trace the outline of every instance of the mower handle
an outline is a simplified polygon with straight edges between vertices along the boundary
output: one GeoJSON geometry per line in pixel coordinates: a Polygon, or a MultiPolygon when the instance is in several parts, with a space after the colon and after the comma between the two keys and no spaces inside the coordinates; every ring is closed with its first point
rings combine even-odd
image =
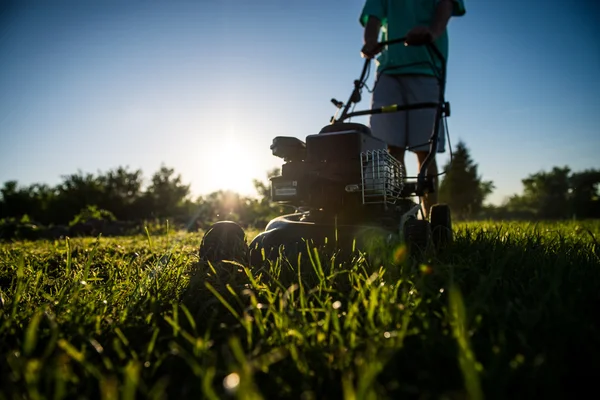
{"type": "MultiPolygon", "coordinates": [[[[358,103],[360,100],[360,90],[364,84],[369,65],[372,59],[371,57],[367,57],[366,59],[359,79],[354,81],[355,87],[350,97],[346,103],[339,119],[332,122],[342,122],[345,120],[355,116],[365,115],[370,114],[366,111],[354,113],[348,112],[353,103],[358,103]]],[[[439,60],[441,64],[441,75],[438,79],[442,94],[445,89],[446,67],[446,60],[434,43],[427,43],[426,46],[431,50],[439,60]]],[[[382,47],[406,42],[406,37],[403,37],[378,43],[382,47]]],[[[393,112],[405,110],[401,107],[398,107],[393,110],[390,109],[374,110],[370,113],[393,112]]],[[[426,103],[420,108],[430,108],[432,104],[426,103]]],[[[441,101],[443,104],[443,95],[441,101]]]]}
{"type": "MultiPolygon", "coordinates": [[[[438,141],[438,135],[442,113],[448,106],[445,102],[446,60],[435,44],[433,42],[425,44],[435,55],[439,60],[441,64],[441,72],[438,80],[440,87],[440,91],[438,103],[420,103],[402,106],[393,105],[384,107],[377,109],[348,113],[352,104],[360,102],[360,91],[365,82],[364,81],[372,58],[366,58],[361,74],[360,79],[354,82],[355,87],[339,119],[333,119],[332,123],[340,123],[349,118],[356,116],[403,111],[414,109],[433,108],[437,108],[436,117],[434,123],[434,129],[432,133],[429,152],[421,166],[417,179],[416,195],[421,196],[425,193],[425,174],[437,151],[438,141]]],[[[399,38],[385,41],[379,43],[382,47],[406,42],[406,37],[399,38]]]]}

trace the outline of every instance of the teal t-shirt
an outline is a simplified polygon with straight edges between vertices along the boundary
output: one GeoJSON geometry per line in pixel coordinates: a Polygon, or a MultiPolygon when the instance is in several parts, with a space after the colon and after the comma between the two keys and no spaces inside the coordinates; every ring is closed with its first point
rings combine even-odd
{"type": "MultiPolygon", "coordinates": [[[[434,18],[437,5],[440,0],[366,0],[359,20],[362,26],[366,26],[369,16],[377,17],[382,23],[381,32],[381,41],[385,41],[405,37],[410,30],[417,26],[429,26],[434,18]]],[[[377,58],[379,73],[435,75],[431,64],[434,60],[439,69],[440,64],[434,55],[424,46],[406,46],[401,43],[387,46],[377,58]]],[[[446,60],[448,59],[448,35],[447,30],[434,42],[446,60]]],[[[452,0],[454,4],[452,16],[462,16],[466,12],[463,0],[452,0]]]]}

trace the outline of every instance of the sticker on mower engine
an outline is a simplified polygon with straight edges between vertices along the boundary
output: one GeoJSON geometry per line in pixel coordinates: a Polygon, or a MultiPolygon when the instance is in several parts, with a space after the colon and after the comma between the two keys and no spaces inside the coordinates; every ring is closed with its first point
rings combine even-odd
{"type": "Polygon", "coordinates": [[[283,197],[290,196],[295,196],[297,193],[297,189],[293,187],[286,187],[284,188],[276,188],[275,191],[276,196],[285,196],[283,197]]]}

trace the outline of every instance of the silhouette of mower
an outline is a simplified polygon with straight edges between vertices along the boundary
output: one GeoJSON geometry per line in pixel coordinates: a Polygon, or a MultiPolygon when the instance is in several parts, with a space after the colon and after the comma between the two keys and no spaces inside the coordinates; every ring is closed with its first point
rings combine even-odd
{"type": "MultiPolygon", "coordinates": [[[[271,201],[293,206],[296,212],[275,218],[247,246],[245,231],[237,224],[230,221],[216,222],[204,235],[199,251],[200,258],[211,262],[233,259],[246,261],[252,266],[261,266],[265,259],[274,260],[282,254],[295,261],[298,253],[310,247],[330,247],[349,254],[361,249],[368,250],[375,239],[388,243],[405,243],[412,254],[432,247],[439,248],[452,240],[451,214],[447,205],[437,204],[432,206],[428,220],[419,217],[424,215],[421,203],[411,200],[434,190],[434,177],[426,175],[427,168],[434,158],[438,147],[438,134],[440,126],[449,115],[449,104],[445,100],[446,61],[434,44],[428,44],[430,55],[438,59],[439,65],[432,64],[441,88],[439,102],[410,104],[405,106],[394,105],[350,113],[351,106],[361,101],[361,91],[367,79],[371,60],[367,58],[359,80],[354,80],[354,87],[347,104],[331,99],[338,110],[331,120],[318,134],[308,135],[304,142],[295,137],[274,137],[271,147],[272,154],[284,160],[280,176],[271,178],[271,201]],[[388,152],[386,143],[372,135],[370,128],[362,124],[345,122],[353,117],[392,112],[400,112],[424,108],[436,108],[437,112],[429,142],[429,153],[416,177],[407,177],[400,163],[388,152]]],[[[406,42],[404,38],[381,43],[382,47],[406,42]]]]}

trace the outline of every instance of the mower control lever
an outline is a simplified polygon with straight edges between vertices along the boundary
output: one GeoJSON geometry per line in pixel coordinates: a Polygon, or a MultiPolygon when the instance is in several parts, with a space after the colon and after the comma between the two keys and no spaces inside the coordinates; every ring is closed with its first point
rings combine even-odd
{"type": "Polygon", "coordinates": [[[344,104],[340,101],[336,100],[338,99],[333,98],[332,100],[331,98],[331,102],[339,109],[341,109],[342,108],[344,104]]]}

